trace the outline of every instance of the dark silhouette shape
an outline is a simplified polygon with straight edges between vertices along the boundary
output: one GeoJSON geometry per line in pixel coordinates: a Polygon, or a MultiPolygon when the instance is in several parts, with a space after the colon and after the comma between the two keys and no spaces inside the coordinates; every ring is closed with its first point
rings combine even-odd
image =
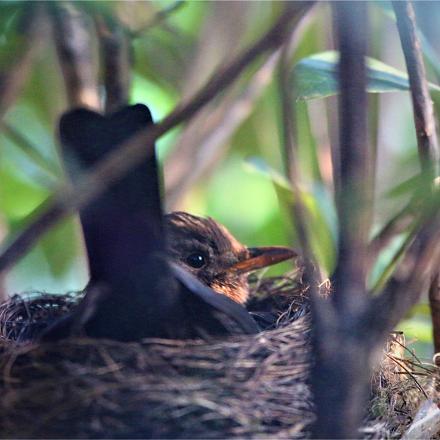
{"type": "MultiPolygon", "coordinates": [[[[101,337],[124,341],[137,340],[148,337],[185,338],[226,334],[251,334],[259,331],[255,322],[243,307],[225,296],[216,293],[201,283],[191,274],[167,261],[156,159],[154,154],[107,189],[104,193],[88,206],[81,210],[80,215],[89,259],[90,281],[84,298],[73,312],[57,321],[42,336],[43,341],[63,338],[73,334],[84,334],[91,337],[101,337]]],[[[74,181],[79,170],[89,169],[122,142],[152,123],[151,115],[147,107],[142,104],[124,108],[107,117],[85,109],[72,110],[60,119],[60,134],[67,171],[74,181]]]]}

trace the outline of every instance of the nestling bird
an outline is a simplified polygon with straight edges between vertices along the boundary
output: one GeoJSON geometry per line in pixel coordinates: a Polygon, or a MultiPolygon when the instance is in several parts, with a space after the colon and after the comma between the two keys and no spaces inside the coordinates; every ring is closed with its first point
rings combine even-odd
{"type": "Polygon", "coordinates": [[[195,276],[203,283],[218,293],[222,294],[241,304],[245,303],[249,296],[248,273],[253,271],[298,256],[292,249],[280,246],[249,248],[241,243],[222,225],[211,218],[203,218],[184,212],[173,212],[165,216],[165,230],[168,240],[169,253],[172,259],[195,276]]]}

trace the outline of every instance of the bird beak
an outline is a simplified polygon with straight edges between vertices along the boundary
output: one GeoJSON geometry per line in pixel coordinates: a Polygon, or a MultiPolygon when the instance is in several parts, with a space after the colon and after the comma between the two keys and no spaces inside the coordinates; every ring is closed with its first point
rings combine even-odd
{"type": "Polygon", "coordinates": [[[229,269],[239,273],[246,273],[272,265],[298,256],[298,255],[294,250],[287,247],[275,246],[271,247],[266,247],[248,248],[248,253],[246,258],[231,266],[229,269]]]}

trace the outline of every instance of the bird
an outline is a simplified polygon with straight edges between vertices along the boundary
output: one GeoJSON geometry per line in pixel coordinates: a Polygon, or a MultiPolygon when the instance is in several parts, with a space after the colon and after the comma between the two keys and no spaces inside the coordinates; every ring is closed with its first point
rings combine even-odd
{"type": "MultiPolygon", "coordinates": [[[[50,325],[40,336],[40,341],[53,341],[76,335],[125,341],[136,341],[149,337],[180,339],[259,333],[259,327],[244,306],[249,293],[245,273],[287,257],[286,251],[247,248],[236,240],[224,227],[211,219],[204,219],[180,212],[163,215],[157,162],[154,152],[134,167],[123,177],[110,184],[95,201],[80,209],[79,215],[89,262],[90,279],[82,299],[73,311],[50,325]]],[[[150,111],[143,103],[124,107],[113,113],[104,115],[85,108],[73,109],[60,117],[59,130],[64,166],[72,182],[91,169],[126,140],[154,123],[150,111]]]]}
{"type": "Polygon", "coordinates": [[[167,241],[168,255],[172,260],[195,276],[200,281],[216,292],[226,296],[240,304],[246,304],[250,294],[249,290],[248,277],[250,272],[299,256],[292,248],[282,246],[262,247],[248,247],[238,241],[225,226],[210,217],[205,218],[181,211],[177,211],[164,215],[164,224],[167,241]]]}

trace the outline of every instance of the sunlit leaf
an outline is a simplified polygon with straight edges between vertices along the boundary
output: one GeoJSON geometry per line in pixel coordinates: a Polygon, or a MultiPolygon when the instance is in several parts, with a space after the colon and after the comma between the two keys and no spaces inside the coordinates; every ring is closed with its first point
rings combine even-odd
{"type": "MultiPolygon", "coordinates": [[[[328,51],[309,56],[299,61],[293,69],[294,87],[297,99],[304,100],[322,98],[334,95],[338,93],[338,88],[337,71],[339,54],[335,51],[328,51]]],[[[378,60],[366,57],[367,71],[367,91],[371,93],[380,93],[401,91],[405,91],[409,90],[408,76],[404,73],[378,60]]],[[[429,82],[430,89],[434,91],[440,91],[440,87],[429,82]]]]}

